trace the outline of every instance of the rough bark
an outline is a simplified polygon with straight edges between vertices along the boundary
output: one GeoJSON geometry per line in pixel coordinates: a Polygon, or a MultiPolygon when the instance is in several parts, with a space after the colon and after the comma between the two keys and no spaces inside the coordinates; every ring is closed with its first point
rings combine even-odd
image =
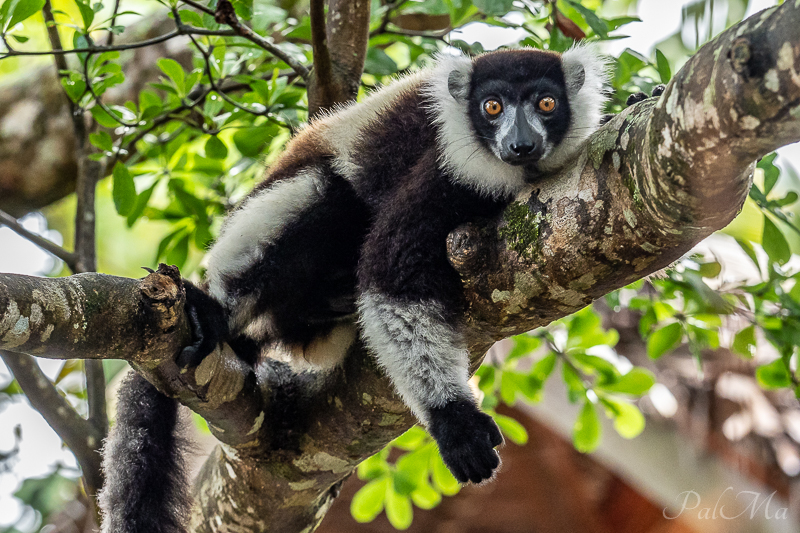
{"type": "MultiPolygon", "coordinates": [[[[593,136],[571,166],[541,181],[511,205],[500,220],[461,227],[448,238],[451,261],[463,276],[470,307],[467,317],[474,367],[492,341],[539,326],[577,310],[604,294],[670,264],[704,237],[727,224],[741,208],[751,182],[753,160],[782,145],[800,140],[800,0],[795,0],[759,14],[722,34],[703,49],[678,73],[661,98],[630,107],[593,136]]],[[[219,524],[236,531],[311,531],[321,520],[340,483],[356,465],[414,422],[370,357],[360,347],[352,351],[343,367],[327,375],[293,374],[279,363],[268,363],[255,376],[243,374],[229,353],[217,353],[195,371],[180,375],[171,359],[188,338],[178,274],[163,268],[141,282],[97,275],[48,280],[11,276],[0,276],[0,348],[52,357],[120,357],[130,361],[159,387],[205,417],[223,445],[211,456],[197,479],[192,531],[219,531],[219,524]]]]}
{"type": "Polygon", "coordinates": [[[311,20],[314,69],[311,74],[308,88],[309,112],[312,117],[324,110],[355,99],[359,88],[369,40],[370,2],[365,0],[311,0],[311,20]],[[324,8],[326,3],[328,8],[326,17],[324,8]]]}

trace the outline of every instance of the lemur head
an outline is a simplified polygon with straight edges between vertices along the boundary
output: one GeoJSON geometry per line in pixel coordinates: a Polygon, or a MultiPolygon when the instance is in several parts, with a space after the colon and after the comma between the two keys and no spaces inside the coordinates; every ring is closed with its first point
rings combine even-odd
{"type": "Polygon", "coordinates": [[[606,96],[604,90],[607,80],[606,62],[594,46],[577,46],[563,54],[533,49],[494,51],[470,59],[463,56],[440,57],[429,90],[440,131],[439,141],[445,165],[455,172],[458,179],[492,195],[516,193],[529,180],[544,171],[554,170],[568,161],[583,142],[599,125],[606,96]]]}

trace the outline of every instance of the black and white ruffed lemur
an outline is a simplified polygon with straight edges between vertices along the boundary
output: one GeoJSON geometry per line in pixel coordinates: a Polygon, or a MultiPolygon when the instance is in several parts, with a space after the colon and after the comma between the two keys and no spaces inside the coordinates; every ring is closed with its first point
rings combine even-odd
{"type": "MultiPolygon", "coordinates": [[[[208,257],[207,294],[189,285],[187,305],[195,330],[194,344],[183,350],[177,362],[184,367],[196,365],[223,340],[252,365],[261,350],[279,351],[290,358],[322,368],[336,366],[359,333],[406,403],[437,442],[444,461],[459,482],[480,482],[491,477],[500,463],[495,449],[503,440],[494,420],[480,411],[468,385],[468,353],[462,329],[466,304],[459,275],[447,260],[446,236],[459,225],[477,218],[497,216],[529,182],[568,163],[601,121],[607,78],[606,62],[595,47],[581,45],[561,54],[532,49],[495,51],[472,58],[442,54],[432,66],[390,83],[363,100],[313,121],[292,140],[259,186],[229,214],[208,257]]],[[[176,405],[135,374],[121,392],[117,426],[105,449],[107,487],[101,497],[106,533],[150,533],[183,531],[188,507],[174,433],[176,405]]]]}

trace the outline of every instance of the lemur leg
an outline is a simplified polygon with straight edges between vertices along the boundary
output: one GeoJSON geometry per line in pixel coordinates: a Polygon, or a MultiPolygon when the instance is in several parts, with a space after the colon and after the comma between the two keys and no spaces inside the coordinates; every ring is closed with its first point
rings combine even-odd
{"type": "Polygon", "coordinates": [[[494,448],[504,441],[492,418],[479,410],[468,386],[468,354],[462,337],[453,326],[442,319],[442,308],[433,301],[412,303],[371,291],[363,294],[359,302],[363,332],[368,345],[386,371],[404,400],[436,440],[445,463],[459,482],[471,481],[477,483],[490,478],[499,464],[499,457],[494,448]]]}
{"type": "Polygon", "coordinates": [[[458,480],[478,482],[490,478],[500,462],[494,447],[502,443],[501,435],[492,418],[479,410],[468,384],[469,357],[461,326],[462,315],[465,307],[460,278],[446,258],[446,236],[453,223],[452,213],[470,207],[460,205],[452,190],[429,190],[423,185],[401,193],[376,215],[372,229],[364,244],[359,269],[359,307],[362,330],[367,344],[405,401],[438,443],[444,461],[458,480]]]}

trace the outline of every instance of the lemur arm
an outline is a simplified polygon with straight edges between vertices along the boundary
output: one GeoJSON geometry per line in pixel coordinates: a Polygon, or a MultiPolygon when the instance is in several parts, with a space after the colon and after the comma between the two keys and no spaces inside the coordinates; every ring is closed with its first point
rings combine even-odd
{"type": "Polygon", "coordinates": [[[359,308],[364,338],[406,403],[426,426],[438,444],[444,461],[458,480],[478,482],[490,478],[500,462],[494,447],[502,443],[502,437],[493,420],[478,409],[468,384],[469,356],[461,326],[464,305],[460,278],[446,258],[446,241],[453,204],[448,211],[440,204],[452,202],[446,192],[421,185],[401,192],[378,213],[363,248],[359,268],[359,308]]]}

